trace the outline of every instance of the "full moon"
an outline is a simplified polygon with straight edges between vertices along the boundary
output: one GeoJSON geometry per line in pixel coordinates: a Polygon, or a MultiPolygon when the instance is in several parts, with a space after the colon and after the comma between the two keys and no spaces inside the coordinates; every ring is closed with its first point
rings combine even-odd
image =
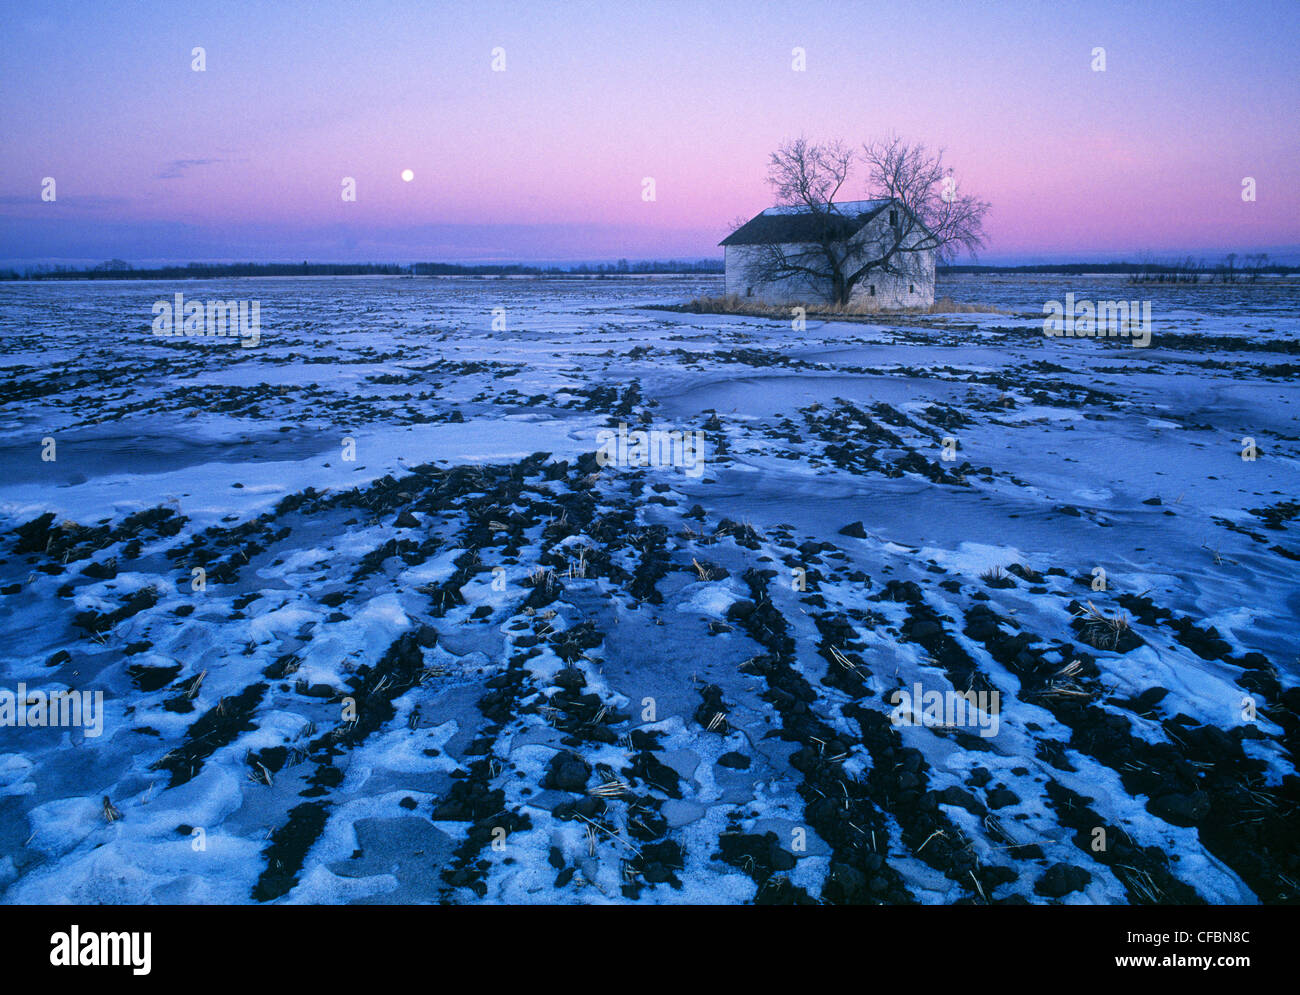
{"type": "Polygon", "coordinates": [[[401,177],[404,182],[411,182],[414,177],[414,173],[410,168],[402,170],[401,177]]]}

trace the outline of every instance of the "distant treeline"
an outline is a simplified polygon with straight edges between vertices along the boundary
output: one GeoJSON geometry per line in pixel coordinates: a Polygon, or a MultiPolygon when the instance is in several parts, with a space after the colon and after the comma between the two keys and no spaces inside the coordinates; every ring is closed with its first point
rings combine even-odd
{"type": "Polygon", "coordinates": [[[630,262],[623,258],[616,263],[570,265],[565,267],[539,267],[523,265],[481,265],[471,266],[437,263],[419,263],[411,265],[411,271],[416,275],[453,276],[540,275],[544,276],[646,274],[722,274],[725,270],[723,260],[668,261],[644,261],[630,262]]]}
{"type": "Polygon", "coordinates": [[[938,275],[971,274],[1050,274],[1058,275],[1111,274],[1129,277],[1130,282],[1182,283],[1219,282],[1225,283],[1252,282],[1267,274],[1282,275],[1296,272],[1298,267],[1270,262],[1266,253],[1239,256],[1234,252],[1216,263],[1190,257],[1171,262],[1156,262],[1149,260],[1130,262],[1047,264],[1014,266],[950,265],[936,267],[938,275]]]}
{"type": "MultiPolygon", "coordinates": [[[[139,268],[118,258],[85,268],[43,264],[20,270],[0,269],[0,280],[174,280],[240,277],[313,276],[446,276],[479,277],[535,276],[539,277],[698,274],[722,274],[725,268],[722,259],[634,261],[545,267],[522,264],[382,263],[194,263],[139,268]]],[[[1059,275],[1110,274],[1129,277],[1130,282],[1190,283],[1226,283],[1253,282],[1262,276],[1296,273],[1300,267],[1269,262],[1267,254],[1229,255],[1215,264],[1190,258],[1160,263],[1150,261],[1040,264],[1012,266],[966,264],[937,266],[938,276],[965,274],[1052,274],[1059,275]]]]}
{"type": "Polygon", "coordinates": [[[170,280],[239,277],[382,275],[391,276],[595,276],[599,277],[628,274],[721,274],[725,269],[721,260],[667,261],[630,261],[623,259],[613,263],[542,267],[517,264],[464,265],[445,263],[385,264],[367,263],[203,263],[137,268],[128,262],[115,259],[90,267],[82,268],[41,264],[23,270],[0,270],[0,280],[170,280]]]}

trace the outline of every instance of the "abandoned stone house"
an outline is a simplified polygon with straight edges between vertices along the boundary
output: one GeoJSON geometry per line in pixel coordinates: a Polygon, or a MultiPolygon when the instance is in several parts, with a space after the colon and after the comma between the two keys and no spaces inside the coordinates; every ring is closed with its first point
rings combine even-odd
{"type": "MultiPolygon", "coordinates": [[[[775,262],[778,256],[809,262],[811,269],[818,269],[818,240],[828,222],[805,206],[780,206],[763,211],[724,239],[726,294],[766,304],[827,304],[834,300],[828,264],[820,263],[825,271],[815,274],[789,272],[775,262]]],[[[870,271],[853,289],[848,301],[852,306],[867,310],[886,310],[932,306],[935,292],[935,252],[926,250],[906,254],[908,274],[902,275],[870,271]]],[[[883,199],[835,203],[834,236],[847,261],[844,272],[851,272],[868,256],[864,251],[889,239],[892,230],[899,228],[902,207],[897,201],[883,199]]],[[[917,229],[904,240],[904,245],[915,245],[925,234],[917,229]]]]}

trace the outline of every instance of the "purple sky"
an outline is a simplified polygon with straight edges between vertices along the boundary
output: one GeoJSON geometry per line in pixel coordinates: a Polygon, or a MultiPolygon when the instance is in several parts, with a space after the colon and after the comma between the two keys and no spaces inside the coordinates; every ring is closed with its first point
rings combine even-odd
{"type": "Polygon", "coordinates": [[[732,221],[770,205],[766,157],[784,138],[834,136],[856,143],[894,133],[944,149],[964,188],[992,202],[986,261],[1133,257],[1139,253],[1300,252],[1299,2],[875,3],[534,3],[521,5],[336,2],[265,4],[176,2],[7,4],[0,14],[0,72],[4,113],[0,160],[0,262],[231,259],[298,260],[582,260],[716,256],[732,221]],[[356,178],[357,202],[340,198],[344,176],[356,178]],[[57,201],[40,200],[44,177],[56,178],[57,201]],[[193,47],[206,49],[206,72],[191,71],[193,47]],[[1242,201],[1242,180],[1256,179],[1257,201],[1242,201]],[[791,69],[794,47],[806,50],[806,72],[791,69]],[[492,71],[492,49],[505,49],[506,71],[492,71]],[[1106,71],[1090,68],[1097,46],[1105,47],[1106,71]],[[641,199],[646,176],[655,179],[656,200],[641,199]]]}

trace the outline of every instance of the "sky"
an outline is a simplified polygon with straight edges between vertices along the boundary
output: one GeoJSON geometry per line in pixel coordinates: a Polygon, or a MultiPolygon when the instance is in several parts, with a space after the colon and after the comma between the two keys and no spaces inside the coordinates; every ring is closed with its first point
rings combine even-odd
{"type": "MultiPolygon", "coordinates": [[[[783,141],[800,135],[861,143],[893,134],[943,151],[963,190],[991,203],[983,262],[1094,260],[1263,251],[1300,255],[1300,1],[1266,0],[1093,3],[985,2],[694,2],[374,3],[365,1],[132,3],[7,4],[0,13],[0,262],[86,264],[117,257],[139,264],[203,260],[550,262],[722,257],[717,243],[733,226],[773,203],[766,177],[768,156],[783,141]],[[344,177],[355,180],[356,199],[343,200],[344,177]],[[1254,180],[1255,200],[1242,199],[1247,177],[1254,180]]],[[[845,196],[868,196],[865,173],[859,172],[845,196]]]]}

